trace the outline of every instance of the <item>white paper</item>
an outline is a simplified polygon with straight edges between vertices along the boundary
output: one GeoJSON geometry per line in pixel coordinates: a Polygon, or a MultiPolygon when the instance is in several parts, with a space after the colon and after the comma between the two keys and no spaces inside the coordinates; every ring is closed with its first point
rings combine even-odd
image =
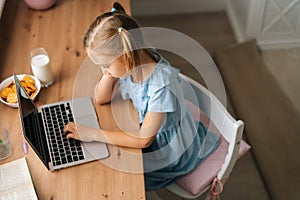
{"type": "Polygon", "coordinates": [[[29,171],[25,158],[23,158],[1,165],[0,166],[0,200],[17,200],[21,199],[36,200],[38,199],[35,192],[34,188],[29,171]]]}

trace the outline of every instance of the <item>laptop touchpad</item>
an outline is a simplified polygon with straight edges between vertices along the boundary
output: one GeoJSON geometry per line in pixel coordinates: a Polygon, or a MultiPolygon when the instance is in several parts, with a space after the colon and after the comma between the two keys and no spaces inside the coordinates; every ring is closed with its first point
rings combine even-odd
{"type": "Polygon", "coordinates": [[[77,118],[81,116],[84,116],[89,115],[95,113],[95,112],[92,101],[90,97],[81,97],[83,98],[73,99],[72,101],[73,113],[74,111],[73,115],[77,118]]]}

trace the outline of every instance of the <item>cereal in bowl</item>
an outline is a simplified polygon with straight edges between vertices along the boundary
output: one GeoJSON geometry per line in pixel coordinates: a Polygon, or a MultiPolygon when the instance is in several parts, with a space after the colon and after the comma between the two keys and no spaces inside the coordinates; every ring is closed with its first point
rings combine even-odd
{"type": "MultiPolygon", "coordinates": [[[[1,92],[1,96],[6,102],[11,103],[17,103],[16,87],[13,81],[12,81],[3,88],[1,92]]],[[[37,90],[37,89],[35,86],[35,82],[33,78],[29,76],[24,76],[22,80],[20,81],[29,96],[32,97],[36,94],[37,90]]]]}

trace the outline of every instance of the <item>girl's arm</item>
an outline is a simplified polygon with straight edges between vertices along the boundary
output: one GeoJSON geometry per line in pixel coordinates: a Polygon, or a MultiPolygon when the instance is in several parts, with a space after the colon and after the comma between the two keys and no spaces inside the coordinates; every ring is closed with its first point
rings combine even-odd
{"type": "Polygon", "coordinates": [[[103,73],[103,74],[100,80],[96,85],[94,91],[94,98],[96,103],[99,104],[103,104],[107,103],[111,101],[113,97],[113,89],[116,83],[117,83],[117,79],[113,77],[109,74],[103,73]]]}
{"type": "Polygon", "coordinates": [[[112,131],[100,129],[95,129],[73,123],[69,123],[64,129],[64,131],[67,135],[67,138],[74,138],[78,140],[87,141],[96,141],[122,146],[134,148],[143,148],[147,147],[151,144],[157,133],[164,121],[165,117],[165,113],[154,113],[148,111],[145,117],[143,124],[139,130],[139,131],[135,133],[131,133],[122,131],[112,131]]]}

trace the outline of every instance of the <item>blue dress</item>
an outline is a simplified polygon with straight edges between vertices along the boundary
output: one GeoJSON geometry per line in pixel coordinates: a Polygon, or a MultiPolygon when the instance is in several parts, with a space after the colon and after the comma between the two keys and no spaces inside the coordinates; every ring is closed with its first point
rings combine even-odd
{"type": "Polygon", "coordinates": [[[189,172],[202,162],[216,149],[219,143],[217,134],[207,131],[201,122],[194,122],[190,112],[185,102],[181,85],[184,80],[179,77],[179,70],[173,67],[163,58],[158,53],[159,61],[157,65],[150,76],[142,83],[133,82],[131,76],[119,80],[121,95],[124,100],[131,99],[135,108],[139,114],[139,122],[142,124],[147,111],[156,112],[163,112],[167,114],[164,122],[150,146],[143,150],[143,159],[145,183],[146,190],[153,190],[165,187],[173,182],[176,178],[189,172]]]}

